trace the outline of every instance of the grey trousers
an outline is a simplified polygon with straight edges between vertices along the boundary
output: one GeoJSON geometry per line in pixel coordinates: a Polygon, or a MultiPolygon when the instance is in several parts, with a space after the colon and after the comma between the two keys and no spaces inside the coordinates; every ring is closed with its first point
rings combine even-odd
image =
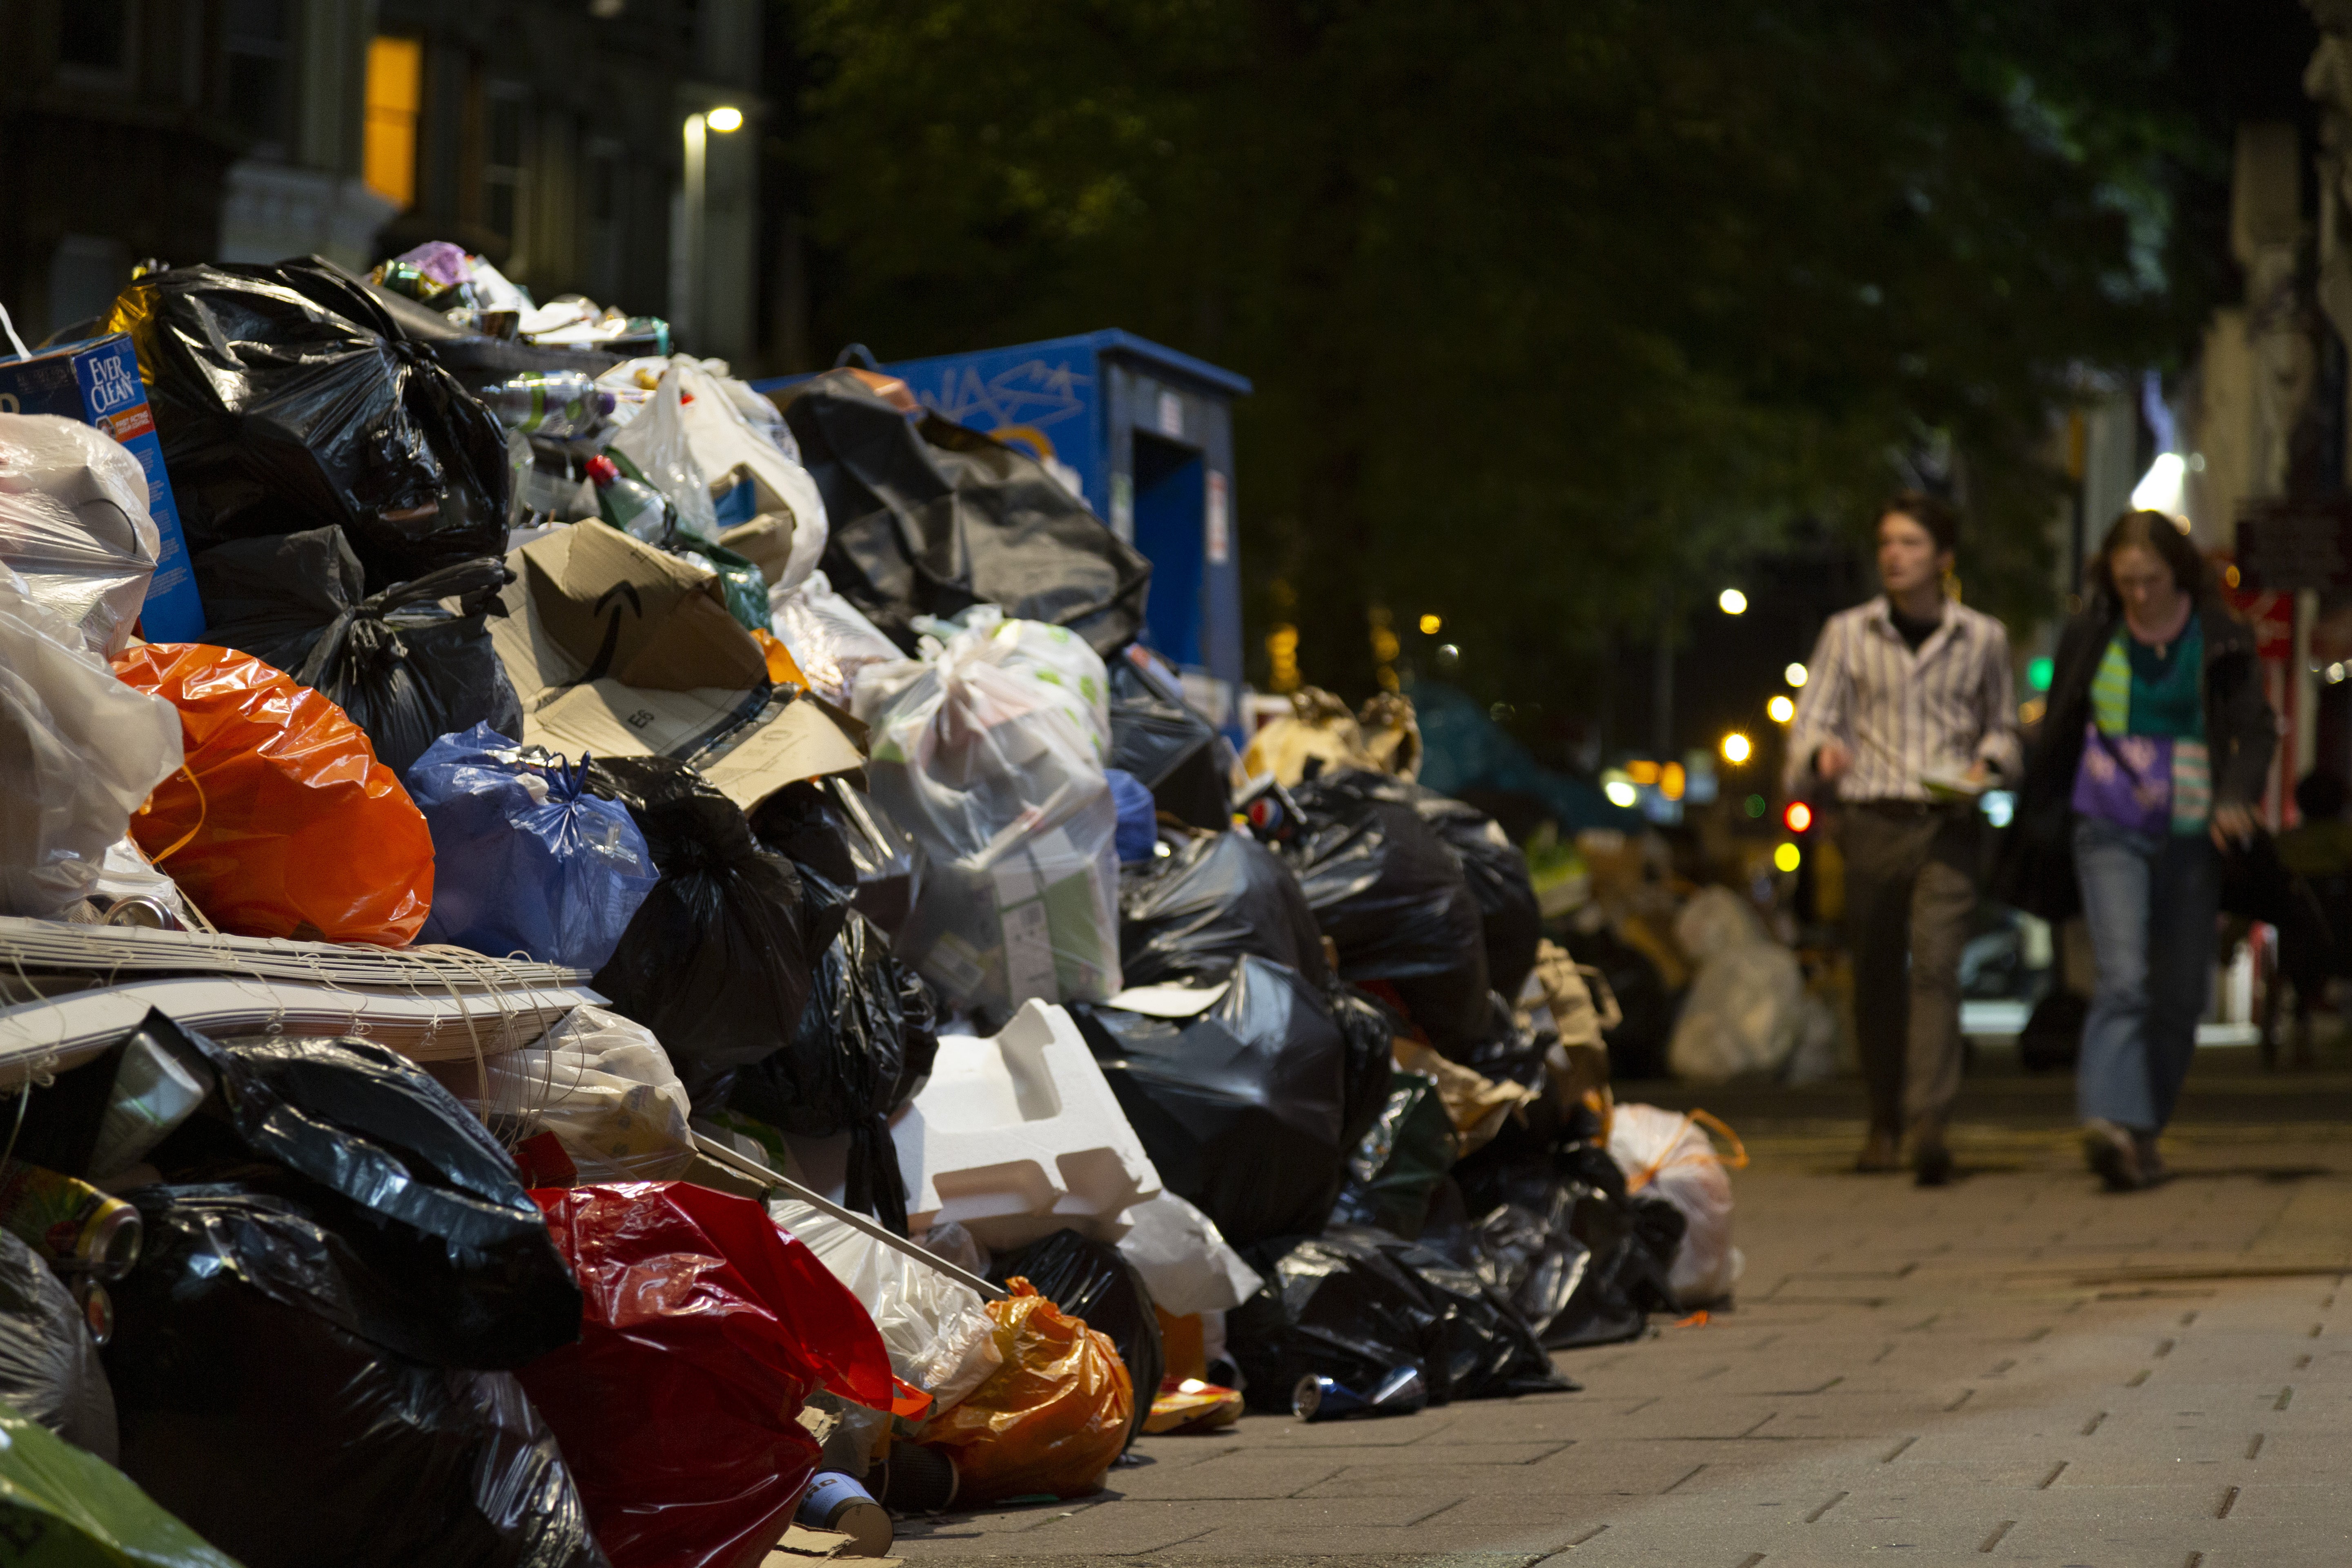
{"type": "Polygon", "coordinates": [[[1868,1091],[1873,1130],[1895,1132],[1923,1125],[1939,1130],[1948,1119],[1961,1079],[1958,968],[1976,900],[1975,879],[1980,828],[1974,810],[1864,804],[1849,806],[1842,834],[1859,1050],[1868,1091]]]}

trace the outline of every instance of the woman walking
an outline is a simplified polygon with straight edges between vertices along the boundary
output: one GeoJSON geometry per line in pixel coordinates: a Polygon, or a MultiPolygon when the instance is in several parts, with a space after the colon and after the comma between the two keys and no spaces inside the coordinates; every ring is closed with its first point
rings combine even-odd
{"type": "Polygon", "coordinates": [[[2081,909],[2093,942],[2096,976],[2076,1075],[2086,1157],[2111,1191],[2143,1189],[2165,1178],[2157,1138],[2172,1116],[2208,999],[2221,881],[2221,854],[2248,837],[2277,742],[2277,721],[2264,698],[2252,633],[2223,601],[2196,545],[2162,512],[2130,511],[2116,519],[2087,568],[2088,602],[2059,640],[2046,717],[2030,757],[2020,811],[2022,865],[2008,880],[2011,901],[2054,921],[2081,909]]]}

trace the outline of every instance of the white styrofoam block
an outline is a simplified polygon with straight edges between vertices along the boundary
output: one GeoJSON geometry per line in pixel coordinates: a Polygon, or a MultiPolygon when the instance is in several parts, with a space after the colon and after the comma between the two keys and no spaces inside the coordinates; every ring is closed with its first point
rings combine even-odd
{"type": "Polygon", "coordinates": [[[1022,1246],[1065,1227],[1103,1242],[1117,1242],[1129,1227],[1128,1209],[1161,1190],[1159,1176],[1073,1020],[1062,1007],[1032,1000],[992,1038],[943,1036],[929,1083],[891,1127],[907,1184],[910,1226],[919,1233],[935,1223],[955,1220],[992,1250],[1022,1246]]]}

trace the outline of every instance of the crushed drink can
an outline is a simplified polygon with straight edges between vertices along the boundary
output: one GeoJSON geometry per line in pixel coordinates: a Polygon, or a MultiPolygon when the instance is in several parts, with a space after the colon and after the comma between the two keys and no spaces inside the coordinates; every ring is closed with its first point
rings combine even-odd
{"type": "Polygon", "coordinates": [[[137,1208],[84,1182],[39,1166],[16,1163],[0,1182],[0,1223],[44,1257],[61,1275],[117,1281],[128,1274],[138,1260],[143,1230],[137,1208]]]}
{"type": "Polygon", "coordinates": [[[1367,1395],[1324,1374],[1302,1375],[1294,1389],[1292,1406],[1295,1416],[1305,1423],[1364,1415],[1408,1415],[1424,1408],[1428,1399],[1427,1384],[1418,1365],[1405,1364],[1387,1373],[1367,1395]]]}

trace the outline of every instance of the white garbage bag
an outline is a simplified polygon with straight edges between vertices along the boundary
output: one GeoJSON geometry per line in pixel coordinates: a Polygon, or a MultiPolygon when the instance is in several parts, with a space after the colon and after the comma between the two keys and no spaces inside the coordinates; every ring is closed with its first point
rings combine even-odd
{"type": "Polygon", "coordinates": [[[1008,1016],[1023,1001],[1104,1001],[1119,990],[1116,816],[1083,682],[1104,686],[1100,660],[1075,636],[1066,646],[1038,637],[1021,621],[982,621],[954,632],[942,646],[925,638],[926,658],[865,668],[855,689],[855,712],[871,730],[870,792],[915,840],[927,862],[922,893],[895,944],[940,991],[950,1009],[1008,1016]],[[1037,649],[1048,643],[1058,664],[1049,667],[1037,649]]]}
{"type": "Polygon", "coordinates": [[[147,481],[137,458],[110,437],[80,422],[55,416],[0,414],[0,563],[16,572],[30,597],[75,624],[89,650],[107,658],[122,650],[141,611],[159,554],[159,534],[149,511],[147,481]]]}
{"type": "Polygon", "coordinates": [[[1116,1244],[1122,1257],[1140,1272],[1155,1304],[1173,1316],[1231,1310],[1251,1298],[1264,1280],[1224,1239],[1213,1220],[1175,1193],[1164,1192],[1128,1211],[1132,1228],[1116,1244]]]}
{"type": "MultiPolygon", "coordinates": [[[[1629,1193],[1654,1192],[1672,1203],[1686,1217],[1687,1229],[1670,1271],[1668,1286],[1678,1305],[1687,1310],[1704,1306],[1727,1297],[1744,1268],[1744,1257],[1731,1242],[1732,1190],[1724,1160],[1717,1152],[1702,1122],[1722,1125],[1701,1110],[1684,1114],[1644,1104],[1617,1104],[1609,1133],[1609,1152],[1626,1175],[1629,1193]]],[[[1734,1165],[1744,1166],[1747,1156],[1733,1136],[1734,1165]]]]}
{"type": "Polygon", "coordinates": [[[1776,1072],[1794,1050],[1803,1015],[1804,987],[1801,969],[1793,952],[1769,941],[1757,941],[1722,950],[1701,964],[1676,1018],[1668,1050],[1669,1066],[1677,1077],[1697,1082],[1719,1082],[1744,1076],[1776,1072]]]}
{"type": "Polygon", "coordinates": [[[992,1321],[977,1290],[886,1244],[867,1233],[795,1199],[774,1198],[767,1205],[772,1218],[811,1249],[867,1310],[882,1337],[896,1375],[934,1397],[936,1412],[953,1406],[992,1374],[1003,1363],[992,1321]]]}
{"type": "Polygon", "coordinates": [[[0,914],[47,916],[85,898],[105,868],[109,850],[126,836],[131,817],[184,762],[181,715],[170,701],[124,684],[86,644],[81,627],[31,598],[23,579],[0,565],[0,914]]]}
{"type": "Polygon", "coordinates": [[[681,530],[715,543],[720,531],[706,473],[693,451],[686,428],[680,374],[675,370],[664,372],[649,403],[609,440],[607,449],[628,458],[650,484],[672,503],[681,530]]]}
{"type": "Polygon", "coordinates": [[[482,1110],[493,1122],[512,1121],[519,1138],[553,1131],[584,1183],[673,1180],[685,1177],[696,1163],[688,1097],[659,1040],[642,1025],[601,1008],[584,1005],[575,1008],[532,1047],[488,1058],[488,1093],[473,1092],[477,1065],[465,1060],[436,1065],[436,1073],[461,1100],[482,1110]]]}
{"type": "Polygon", "coordinates": [[[1770,941],[1754,904],[1726,887],[1712,885],[1695,892],[1676,916],[1673,926],[1675,942],[1695,965],[1702,966],[1717,953],[1751,942],[1770,941]]]}

